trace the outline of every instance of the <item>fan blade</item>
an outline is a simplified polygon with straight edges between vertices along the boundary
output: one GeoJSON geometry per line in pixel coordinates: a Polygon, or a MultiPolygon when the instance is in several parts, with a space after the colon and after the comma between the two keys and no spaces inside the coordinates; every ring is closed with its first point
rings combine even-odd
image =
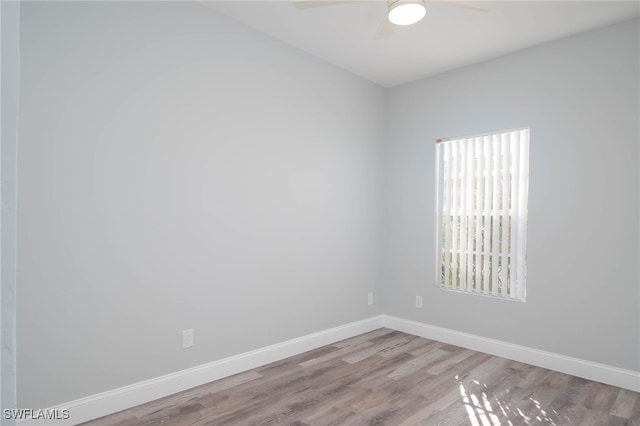
{"type": "Polygon", "coordinates": [[[379,40],[389,38],[393,33],[395,25],[391,23],[388,19],[387,15],[385,14],[383,19],[380,23],[377,30],[375,38],[379,40]]]}
{"type": "Polygon", "coordinates": [[[487,12],[491,10],[495,5],[495,1],[464,1],[450,0],[446,0],[446,2],[465,8],[470,9],[481,12],[487,12]]]}
{"type": "Polygon", "coordinates": [[[338,5],[346,3],[353,3],[359,0],[297,0],[293,2],[293,3],[296,8],[301,10],[321,7],[338,5]]]}

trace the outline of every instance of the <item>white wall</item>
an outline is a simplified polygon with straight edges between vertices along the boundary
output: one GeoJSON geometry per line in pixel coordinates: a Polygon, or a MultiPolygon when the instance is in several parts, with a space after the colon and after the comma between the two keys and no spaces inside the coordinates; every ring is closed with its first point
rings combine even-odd
{"type": "Polygon", "coordinates": [[[380,292],[381,217],[380,179],[384,93],[381,88],[248,29],[197,4],[162,2],[158,3],[26,2],[22,3],[22,97],[19,178],[18,401],[22,408],[46,407],[382,313],[380,305],[366,306],[367,291],[380,292]],[[181,350],[181,329],[195,328],[195,348],[181,350]]]}
{"type": "Polygon", "coordinates": [[[387,162],[385,190],[385,313],[421,322],[636,371],[640,370],[639,236],[639,177],[638,173],[639,119],[639,24],[637,20],[566,39],[392,89],[390,93],[389,136],[385,149],[387,162]],[[527,299],[526,304],[443,291],[435,288],[434,191],[434,143],[436,139],[522,126],[531,126],[527,299]],[[424,309],[414,308],[415,295],[424,295],[424,309]]]}

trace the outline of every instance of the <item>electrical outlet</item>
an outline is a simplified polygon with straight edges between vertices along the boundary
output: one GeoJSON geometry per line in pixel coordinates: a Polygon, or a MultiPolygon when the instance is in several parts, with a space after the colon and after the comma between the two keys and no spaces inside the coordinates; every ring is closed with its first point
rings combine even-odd
{"type": "Polygon", "coordinates": [[[188,330],[183,330],[182,335],[182,348],[184,349],[192,347],[194,344],[194,330],[192,329],[186,329],[188,330]]]}
{"type": "Polygon", "coordinates": [[[415,301],[416,308],[423,308],[423,297],[421,296],[416,296],[415,301]]]}
{"type": "Polygon", "coordinates": [[[372,292],[368,292],[367,301],[368,305],[373,305],[373,294],[372,292]]]}

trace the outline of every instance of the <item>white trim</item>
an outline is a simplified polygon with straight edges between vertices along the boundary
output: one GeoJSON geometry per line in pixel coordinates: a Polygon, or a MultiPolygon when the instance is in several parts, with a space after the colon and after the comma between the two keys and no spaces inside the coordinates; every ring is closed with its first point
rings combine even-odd
{"type": "Polygon", "coordinates": [[[635,391],[640,393],[640,372],[623,369],[576,358],[492,339],[405,319],[387,315],[383,315],[383,326],[388,328],[426,338],[474,350],[576,376],[635,391]]]}
{"type": "Polygon", "coordinates": [[[517,127],[503,130],[495,131],[488,131],[480,133],[461,136],[441,138],[436,140],[436,143],[449,142],[453,140],[468,139],[476,138],[480,137],[497,135],[525,130],[529,130],[531,126],[523,126],[521,127],[517,127]]]}
{"type": "Polygon", "coordinates": [[[380,315],[366,319],[336,327],[184,370],[83,398],[53,407],[48,410],[60,410],[69,409],[71,418],[67,420],[26,420],[17,422],[19,426],[42,425],[73,425],[94,419],[123,410],[197,386],[242,372],[310,350],[383,327],[430,339],[439,341],[573,375],[627,389],[640,392],[640,372],[632,371],[483,337],[388,315],[380,315]]]}
{"type": "Polygon", "coordinates": [[[382,327],[382,315],[336,327],[251,351],[173,373],[83,398],[50,408],[50,410],[59,410],[68,409],[70,413],[70,420],[25,420],[17,422],[19,426],[38,425],[73,425],[91,420],[148,402],[216,380],[242,372],[348,338],[372,331],[382,327]]]}

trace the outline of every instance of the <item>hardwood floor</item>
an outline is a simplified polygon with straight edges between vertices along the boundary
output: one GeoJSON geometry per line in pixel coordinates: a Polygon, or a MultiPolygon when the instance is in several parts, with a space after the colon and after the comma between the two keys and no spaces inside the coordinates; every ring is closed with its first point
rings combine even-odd
{"type": "Polygon", "coordinates": [[[314,350],[86,423],[91,426],[156,425],[415,425],[627,425],[640,426],[640,394],[611,386],[387,329],[380,329],[375,331],[314,350]]]}

